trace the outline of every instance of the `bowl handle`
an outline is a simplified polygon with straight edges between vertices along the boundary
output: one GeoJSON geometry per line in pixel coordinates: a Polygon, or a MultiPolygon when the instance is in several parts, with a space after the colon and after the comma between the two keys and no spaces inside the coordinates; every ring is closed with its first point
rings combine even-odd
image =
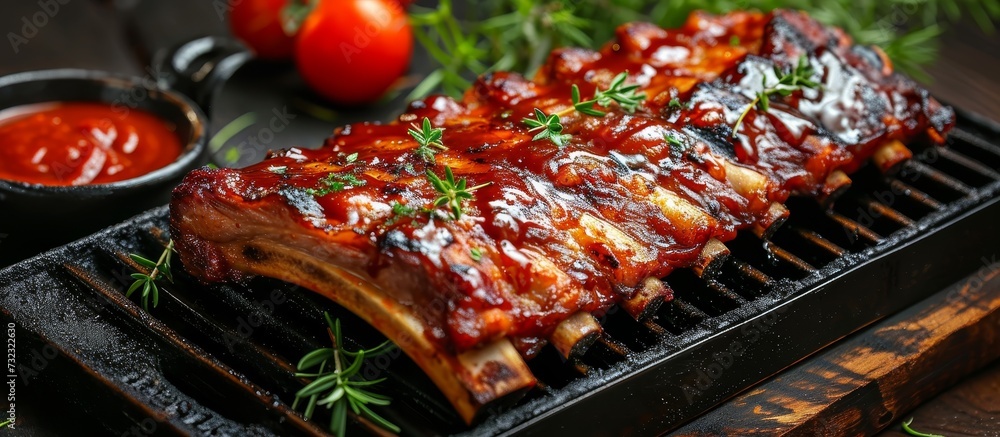
{"type": "Polygon", "coordinates": [[[211,117],[210,111],[214,98],[226,80],[253,56],[247,47],[233,38],[220,36],[204,36],[182,43],[164,51],[160,51],[152,62],[158,75],[158,81],[170,88],[189,97],[202,109],[206,116],[211,117]]]}

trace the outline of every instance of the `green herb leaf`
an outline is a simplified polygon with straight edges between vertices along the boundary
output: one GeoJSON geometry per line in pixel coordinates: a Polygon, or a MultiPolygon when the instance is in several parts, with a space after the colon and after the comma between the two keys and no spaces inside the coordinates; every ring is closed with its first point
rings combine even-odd
{"type": "Polygon", "coordinates": [[[314,367],[333,357],[334,351],[332,348],[319,348],[303,356],[297,365],[297,369],[306,369],[314,367]]]}
{"type": "Polygon", "coordinates": [[[674,152],[680,153],[684,151],[687,147],[685,143],[679,139],[672,133],[669,133],[664,136],[665,140],[674,152]]]}
{"type": "Polygon", "coordinates": [[[562,134],[563,127],[558,114],[547,115],[538,108],[534,108],[535,119],[527,118],[522,119],[522,122],[529,127],[529,132],[538,132],[532,140],[543,140],[547,139],[557,146],[564,147],[571,137],[566,134],[562,134]]]}
{"type": "Polygon", "coordinates": [[[401,216],[407,216],[407,217],[415,215],[417,209],[398,203],[393,203],[392,207],[392,211],[394,215],[401,216]]]}
{"type": "Polygon", "coordinates": [[[482,257],[482,251],[478,248],[473,248],[471,249],[470,250],[470,256],[473,260],[477,262],[481,261],[482,257]]]}
{"type": "Polygon", "coordinates": [[[138,264],[144,267],[151,269],[156,268],[156,262],[152,261],[141,256],[136,254],[129,254],[130,258],[134,260],[138,264]]]}
{"type": "Polygon", "coordinates": [[[601,106],[608,107],[613,103],[617,103],[619,107],[626,112],[633,113],[647,96],[644,94],[637,94],[636,91],[640,85],[623,86],[628,76],[627,72],[622,72],[615,76],[607,90],[596,90],[594,100],[601,106]]]}
{"type": "Polygon", "coordinates": [[[770,100],[776,96],[786,97],[797,91],[805,89],[820,89],[822,85],[812,79],[816,73],[805,55],[801,55],[795,67],[785,74],[775,67],[775,74],[779,80],[774,84],[768,85],[766,75],[762,80],[762,89],[751,102],[742,112],[733,127],[733,137],[737,136],[745,116],[754,108],[758,108],[760,111],[767,112],[770,106],[770,100]]]}
{"type": "Polygon", "coordinates": [[[448,206],[452,218],[456,220],[460,219],[464,212],[463,207],[465,200],[473,199],[472,192],[491,184],[489,183],[467,188],[467,182],[464,178],[456,182],[451,167],[445,166],[445,177],[443,180],[431,170],[427,170],[426,174],[429,182],[440,195],[432,203],[435,208],[443,206],[448,206]]]}
{"type": "Polygon", "coordinates": [[[414,153],[430,164],[435,162],[436,152],[449,149],[442,143],[443,135],[443,128],[432,128],[429,118],[424,117],[420,128],[413,123],[407,133],[418,143],[418,147],[414,153]]]}
{"type": "Polygon", "coordinates": [[[165,248],[156,262],[137,254],[129,254],[129,257],[141,267],[150,269],[149,273],[136,272],[130,275],[135,281],[130,285],[125,294],[126,298],[131,298],[132,294],[141,289],[142,291],[140,296],[144,310],[149,311],[149,300],[152,299],[153,307],[157,307],[159,300],[159,288],[156,281],[162,278],[166,278],[169,282],[173,282],[172,274],[170,268],[170,262],[174,249],[174,241],[170,240],[165,248]]]}
{"type": "Polygon", "coordinates": [[[902,423],[902,428],[907,434],[919,437],[943,437],[942,435],[925,433],[919,432],[914,430],[909,426],[912,422],[914,418],[910,418],[902,423]]]}
{"type": "Polygon", "coordinates": [[[572,101],[575,110],[586,115],[598,117],[602,117],[607,114],[602,111],[594,109],[593,107],[597,102],[596,98],[586,101],[581,101],[579,88],[575,83],[572,87],[572,101]]]}
{"type": "Polygon", "coordinates": [[[308,353],[301,358],[296,367],[300,372],[318,366],[318,373],[297,373],[296,376],[314,379],[296,393],[293,409],[297,409],[300,401],[306,399],[306,405],[303,415],[306,420],[312,419],[317,404],[331,409],[330,431],[338,435],[344,435],[346,431],[348,406],[357,414],[365,416],[381,427],[394,432],[400,432],[399,428],[370,409],[367,405],[389,405],[391,400],[387,397],[359,388],[363,386],[374,386],[385,378],[371,381],[355,380],[366,358],[391,349],[391,343],[387,342],[371,349],[362,349],[355,351],[348,351],[344,349],[339,319],[332,319],[328,313],[323,313],[327,324],[327,332],[333,344],[331,348],[319,348],[308,353]],[[344,367],[344,359],[349,356],[355,357],[350,366],[344,367]]]}
{"type": "Polygon", "coordinates": [[[366,185],[367,181],[360,179],[353,173],[331,173],[317,183],[318,187],[305,189],[305,192],[311,195],[319,197],[327,195],[331,193],[343,191],[349,187],[360,187],[366,185]]]}

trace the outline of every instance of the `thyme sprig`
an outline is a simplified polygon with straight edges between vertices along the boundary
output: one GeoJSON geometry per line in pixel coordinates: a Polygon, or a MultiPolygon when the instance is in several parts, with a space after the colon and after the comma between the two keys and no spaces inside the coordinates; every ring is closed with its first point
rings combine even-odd
{"type": "Polygon", "coordinates": [[[467,181],[464,177],[456,182],[452,170],[449,166],[445,166],[445,177],[443,180],[431,170],[427,170],[427,179],[435,189],[439,195],[433,202],[434,209],[445,205],[449,208],[452,218],[456,220],[460,219],[464,211],[464,202],[473,198],[472,192],[492,184],[491,182],[467,188],[467,181]]]}
{"type": "Polygon", "coordinates": [[[799,58],[795,67],[786,73],[781,72],[776,65],[774,71],[779,80],[773,85],[768,86],[767,75],[762,80],[763,88],[743,111],[733,126],[733,137],[737,136],[740,127],[747,114],[754,108],[765,112],[769,110],[770,100],[776,97],[786,97],[797,91],[805,89],[817,89],[822,86],[812,79],[815,72],[805,55],[799,58]]]}
{"type": "Polygon", "coordinates": [[[305,189],[306,193],[313,196],[324,196],[331,193],[343,191],[348,187],[358,187],[366,185],[366,181],[358,178],[354,173],[331,173],[319,180],[317,188],[309,188],[305,189]]]}
{"type": "Polygon", "coordinates": [[[605,116],[606,112],[595,108],[595,104],[606,108],[616,103],[625,112],[634,113],[647,95],[636,92],[640,85],[634,85],[624,86],[628,75],[625,71],[615,76],[606,90],[596,89],[593,97],[588,100],[582,100],[579,88],[576,84],[572,85],[571,94],[572,106],[561,111],[551,114],[546,114],[538,108],[534,108],[534,118],[523,118],[522,122],[529,127],[529,132],[538,132],[532,140],[542,140],[547,139],[557,146],[562,148],[572,136],[562,133],[563,127],[560,117],[568,115],[575,111],[588,116],[599,117],[605,116]]]}
{"type": "Polygon", "coordinates": [[[390,351],[395,347],[391,342],[387,341],[371,349],[361,349],[352,352],[345,350],[339,319],[332,319],[328,313],[323,313],[328,326],[327,332],[333,347],[315,349],[303,356],[297,364],[297,377],[313,379],[312,381],[296,393],[292,408],[297,409],[300,401],[305,400],[306,404],[303,415],[307,420],[311,419],[317,406],[325,406],[332,411],[330,431],[341,437],[345,435],[346,429],[348,408],[386,429],[396,433],[400,433],[400,428],[391,422],[374,412],[368,405],[389,405],[392,399],[370,391],[366,388],[376,385],[386,379],[364,380],[359,374],[364,360],[390,351]],[[348,364],[348,358],[354,358],[348,364]],[[316,368],[314,372],[308,370],[316,368]]]}
{"type": "Polygon", "coordinates": [[[437,152],[446,150],[449,148],[442,143],[443,133],[444,128],[433,128],[429,118],[424,117],[420,127],[412,123],[408,133],[418,143],[418,147],[414,153],[425,161],[431,163],[435,163],[435,156],[437,152]]]}
{"type": "Polygon", "coordinates": [[[170,260],[174,251],[174,241],[171,239],[161,254],[158,260],[155,262],[140,255],[132,253],[128,255],[131,259],[141,266],[150,269],[149,273],[145,273],[137,272],[130,275],[135,280],[126,293],[127,299],[137,290],[142,289],[141,297],[143,310],[149,311],[149,300],[152,299],[153,307],[157,307],[159,299],[159,288],[156,282],[161,278],[166,278],[169,282],[173,282],[170,260]]]}
{"type": "MultiPolygon", "coordinates": [[[[589,104],[592,108],[592,102],[596,102],[599,106],[608,107],[614,102],[623,110],[628,113],[634,113],[637,108],[646,97],[646,95],[637,93],[638,84],[626,86],[624,84],[628,76],[627,72],[622,72],[615,76],[612,81],[607,90],[595,90],[595,95],[591,100],[583,102],[578,102],[579,98],[579,89],[573,84],[574,106],[580,111],[580,106],[589,104]]],[[[595,111],[595,113],[588,113],[588,115],[603,116],[605,112],[595,111]]]]}
{"type": "Polygon", "coordinates": [[[688,146],[680,139],[672,133],[664,134],[664,139],[673,151],[680,153],[684,151],[688,146]]]}
{"type": "Polygon", "coordinates": [[[562,148],[568,142],[571,136],[567,134],[562,134],[563,126],[561,122],[559,113],[553,114],[546,114],[538,108],[534,108],[535,119],[527,118],[522,119],[522,122],[529,127],[529,132],[538,132],[532,140],[542,140],[547,139],[557,146],[562,148]]]}
{"type": "Polygon", "coordinates": [[[679,98],[675,97],[668,102],[668,108],[672,110],[679,109],[686,109],[690,108],[690,102],[681,102],[679,98]]]}

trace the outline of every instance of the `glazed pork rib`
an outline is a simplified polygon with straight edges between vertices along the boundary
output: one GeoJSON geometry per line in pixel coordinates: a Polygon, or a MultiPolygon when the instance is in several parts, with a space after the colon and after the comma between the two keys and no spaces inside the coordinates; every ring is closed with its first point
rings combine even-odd
{"type": "Polygon", "coordinates": [[[886,172],[910,156],[904,142],[942,143],[955,115],[913,82],[898,75],[877,49],[854,46],[840,30],[823,27],[802,13],[779,10],[771,13],[693,14],[682,28],[672,31],[641,23],[622,25],[616,39],[600,50],[557,49],[533,81],[508,72],[482,76],[461,101],[438,96],[415,102],[392,124],[359,123],[339,128],[319,150],[289,149],[270,153],[263,162],[241,169],[201,169],[191,172],[173,194],[170,229],[186,271],[205,281],[238,281],[254,275],[276,277],[316,291],[356,313],[390,338],[430,376],[468,423],[490,403],[517,397],[536,383],[523,358],[531,358],[550,341],[565,357],[582,352],[602,331],[595,317],[618,303],[637,320],[648,316],[673,293],[661,279],[677,268],[708,275],[728,251],[723,244],[745,229],[766,237],[789,215],[782,204],[791,194],[829,199],[851,182],[847,175],[871,159],[886,172]],[[646,98],[635,110],[612,104],[600,107],[603,117],[570,111],[573,84],[585,96],[607,88],[622,71],[646,98]],[[767,111],[751,104],[758,92],[803,61],[818,85],[773,99],[767,111]],[[446,169],[469,187],[481,185],[461,207],[461,215],[433,205],[440,193],[427,174],[444,175],[446,169]],[[548,115],[562,111],[563,146],[540,138],[521,121],[537,109],[548,115]],[[445,149],[432,156],[416,153],[418,142],[407,132],[425,119],[442,130],[445,149]]]}

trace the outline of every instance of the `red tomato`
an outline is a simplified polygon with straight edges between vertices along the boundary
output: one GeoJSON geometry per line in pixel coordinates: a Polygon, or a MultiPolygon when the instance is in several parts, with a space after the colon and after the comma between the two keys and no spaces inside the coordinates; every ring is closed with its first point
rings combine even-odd
{"type": "Polygon", "coordinates": [[[406,13],[396,0],[321,0],[318,6],[305,20],[299,31],[295,48],[295,59],[299,72],[309,86],[321,95],[334,102],[344,104],[361,104],[376,100],[407,70],[411,57],[413,42],[412,32],[406,13]]]}
{"type": "Polygon", "coordinates": [[[252,48],[259,58],[274,60],[286,60],[291,58],[294,48],[294,38],[286,34],[282,27],[282,11],[289,0],[242,0],[232,2],[233,6],[229,16],[229,21],[231,32],[252,48]]]}

